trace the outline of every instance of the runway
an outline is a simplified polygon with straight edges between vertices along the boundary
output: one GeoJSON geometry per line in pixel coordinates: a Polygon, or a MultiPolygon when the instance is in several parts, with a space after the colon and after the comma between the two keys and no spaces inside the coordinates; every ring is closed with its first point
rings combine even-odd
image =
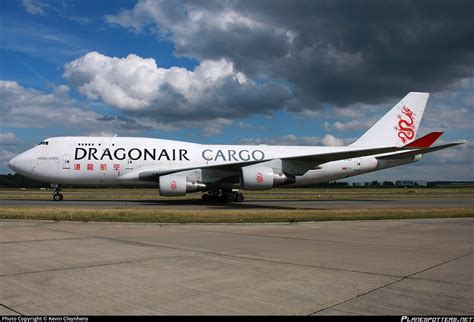
{"type": "Polygon", "coordinates": [[[133,223],[98,223],[11,220],[0,220],[0,314],[54,315],[77,314],[287,314],[309,315],[340,314],[448,315],[474,315],[474,282],[472,269],[474,262],[474,218],[459,219],[439,219],[302,223],[292,224],[202,224],[184,225],[133,223]]]}
{"type": "Polygon", "coordinates": [[[233,209],[320,209],[356,209],[379,208],[425,208],[430,207],[437,208],[474,207],[474,200],[469,198],[448,198],[444,199],[430,198],[359,199],[357,199],[335,199],[331,200],[297,199],[254,199],[247,200],[242,203],[208,204],[203,202],[199,199],[135,200],[65,200],[58,202],[50,200],[0,200],[0,207],[24,206],[43,207],[64,207],[97,208],[136,207],[151,208],[156,207],[174,209],[202,209],[210,210],[233,209]]]}

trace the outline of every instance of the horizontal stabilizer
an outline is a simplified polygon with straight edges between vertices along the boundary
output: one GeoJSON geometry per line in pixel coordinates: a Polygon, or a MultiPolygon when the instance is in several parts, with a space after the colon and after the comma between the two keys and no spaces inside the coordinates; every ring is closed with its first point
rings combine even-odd
{"type": "Polygon", "coordinates": [[[427,148],[431,146],[443,133],[444,132],[432,132],[420,138],[405,146],[405,147],[416,148],[427,148]]]}
{"type": "Polygon", "coordinates": [[[466,143],[466,141],[462,141],[464,142],[458,142],[445,144],[427,148],[423,149],[419,149],[395,154],[388,155],[377,157],[376,158],[380,160],[393,160],[400,159],[416,155],[434,152],[437,151],[448,148],[466,143]]]}

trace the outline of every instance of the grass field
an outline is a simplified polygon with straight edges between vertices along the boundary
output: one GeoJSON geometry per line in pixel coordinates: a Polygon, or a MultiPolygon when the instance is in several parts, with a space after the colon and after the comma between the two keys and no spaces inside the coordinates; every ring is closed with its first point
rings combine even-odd
{"type": "MultiPolygon", "coordinates": [[[[474,207],[387,209],[329,209],[324,210],[291,208],[287,209],[237,209],[230,207],[216,210],[171,209],[161,205],[151,209],[147,208],[116,207],[111,208],[37,207],[26,206],[0,207],[0,219],[30,219],[53,220],[128,222],[183,223],[251,223],[274,222],[291,222],[345,220],[367,220],[421,218],[437,218],[474,217],[474,207]]],[[[450,199],[468,198],[474,199],[474,188],[401,188],[379,189],[375,188],[319,189],[276,189],[269,191],[244,193],[247,200],[270,199],[317,199],[321,200],[354,199],[439,198],[450,199]]],[[[172,199],[168,197],[160,197],[157,190],[151,189],[68,189],[63,192],[67,200],[149,200],[172,199]]],[[[17,189],[0,189],[0,199],[41,200],[51,200],[52,191],[42,191],[38,189],[21,190],[17,189]]],[[[200,199],[201,194],[198,193],[176,198],[172,200],[195,199],[200,199]]]]}
{"type": "Polygon", "coordinates": [[[474,217],[474,208],[444,208],[408,209],[367,209],[345,210],[302,210],[298,209],[280,210],[241,210],[231,209],[219,211],[204,211],[159,209],[127,208],[102,208],[98,209],[82,208],[63,208],[1,207],[0,212],[0,219],[23,219],[67,221],[96,221],[121,222],[181,223],[253,223],[276,222],[295,222],[347,220],[366,220],[432,218],[451,218],[474,217]]]}

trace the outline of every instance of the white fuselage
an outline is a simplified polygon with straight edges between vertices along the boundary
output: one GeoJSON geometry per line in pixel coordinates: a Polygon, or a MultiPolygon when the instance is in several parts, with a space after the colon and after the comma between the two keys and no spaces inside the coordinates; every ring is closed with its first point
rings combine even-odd
{"type": "MultiPolygon", "coordinates": [[[[154,173],[158,177],[163,174],[181,172],[190,175],[200,182],[216,182],[222,179],[237,174],[231,169],[226,169],[226,165],[235,165],[251,163],[258,163],[258,166],[268,166],[281,169],[285,167],[283,159],[300,156],[350,150],[350,147],[269,146],[265,145],[252,146],[244,145],[206,145],[177,141],[146,138],[114,137],[57,137],[47,139],[40,144],[14,158],[8,165],[18,173],[35,180],[58,184],[117,185],[145,185],[158,186],[158,180],[143,180],[140,176],[144,173],[154,173]]],[[[295,182],[287,185],[292,186],[301,186],[343,178],[407,163],[417,161],[420,157],[410,157],[389,162],[378,160],[374,155],[328,162],[304,171],[295,170],[295,182]]]]}

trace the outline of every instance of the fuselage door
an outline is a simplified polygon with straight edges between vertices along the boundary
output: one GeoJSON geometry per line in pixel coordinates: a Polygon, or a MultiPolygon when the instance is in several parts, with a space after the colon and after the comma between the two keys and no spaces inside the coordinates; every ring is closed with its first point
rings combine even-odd
{"type": "Polygon", "coordinates": [[[68,155],[63,155],[62,162],[62,168],[65,169],[70,169],[70,156],[68,155]]]}
{"type": "Polygon", "coordinates": [[[125,169],[128,171],[129,171],[133,170],[134,166],[133,164],[133,160],[129,159],[126,159],[125,169]]]}

